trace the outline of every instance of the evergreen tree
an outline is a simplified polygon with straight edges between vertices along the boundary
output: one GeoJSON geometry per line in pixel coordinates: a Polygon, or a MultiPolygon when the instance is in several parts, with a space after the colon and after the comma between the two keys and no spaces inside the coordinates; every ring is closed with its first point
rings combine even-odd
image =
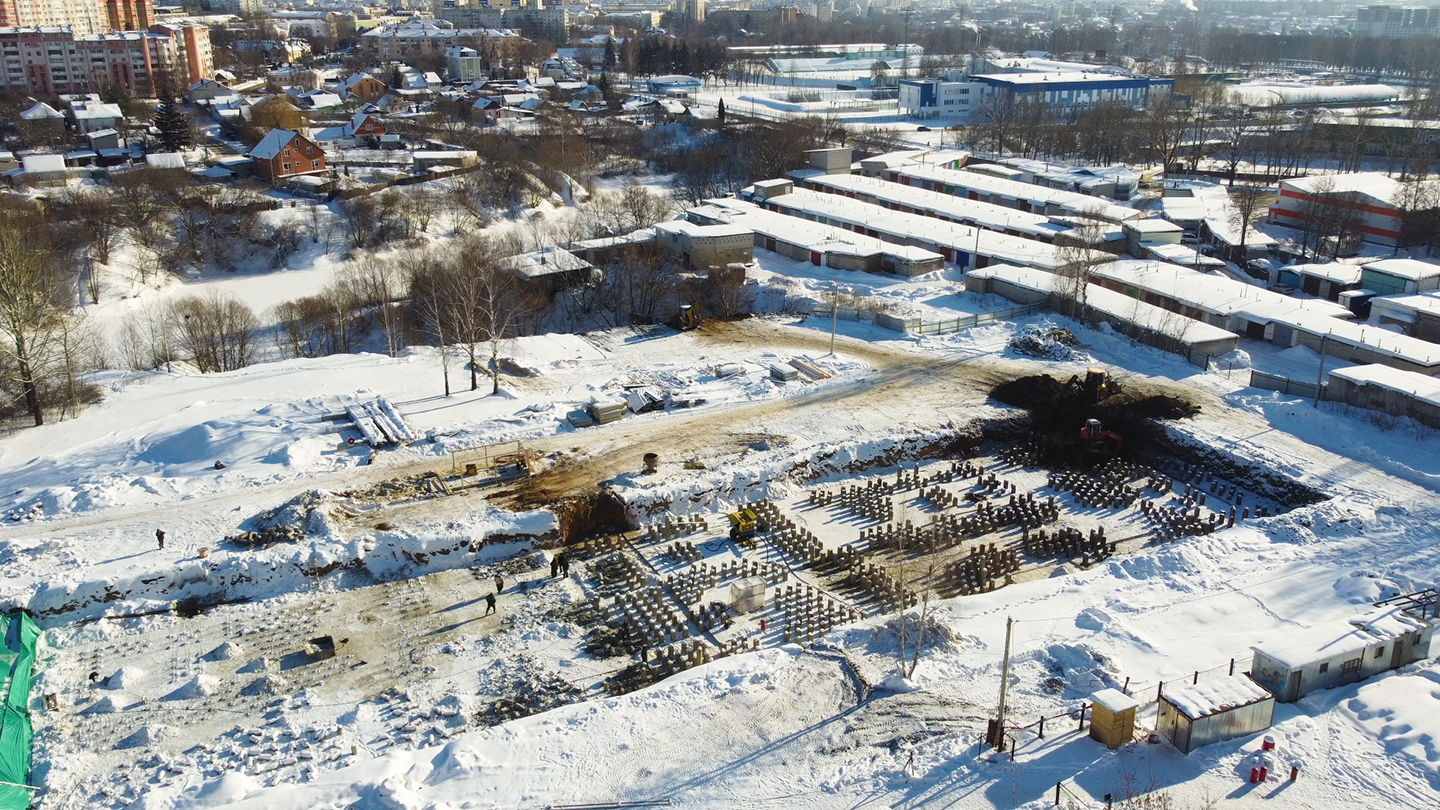
{"type": "Polygon", "coordinates": [[[717,123],[719,128],[723,129],[725,124],[726,109],[723,98],[721,98],[718,103],[717,108],[717,123]]]}
{"type": "Polygon", "coordinates": [[[173,95],[167,95],[157,109],[153,125],[159,130],[159,138],[163,149],[167,152],[178,152],[193,145],[195,141],[193,129],[189,119],[179,102],[173,95]]]}
{"type": "Polygon", "coordinates": [[[615,68],[617,61],[617,56],[613,38],[607,40],[603,63],[604,67],[607,72],[615,68]]]}

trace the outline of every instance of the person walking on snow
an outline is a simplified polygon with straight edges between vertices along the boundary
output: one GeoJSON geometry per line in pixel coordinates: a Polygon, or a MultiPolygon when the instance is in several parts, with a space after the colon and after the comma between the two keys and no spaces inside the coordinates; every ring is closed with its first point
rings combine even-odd
{"type": "Polygon", "coordinates": [[[492,613],[496,612],[496,597],[494,593],[486,594],[485,601],[486,599],[487,608],[484,615],[489,615],[492,613]]]}
{"type": "Polygon", "coordinates": [[[165,532],[161,529],[157,529],[155,534],[158,544],[159,550],[163,550],[165,542],[165,532]]]}
{"type": "Polygon", "coordinates": [[[494,580],[496,590],[496,594],[504,591],[504,579],[500,573],[495,573],[494,580]]]}
{"type": "Polygon", "coordinates": [[[558,575],[560,564],[560,556],[558,554],[550,559],[550,578],[556,578],[558,575]]]}

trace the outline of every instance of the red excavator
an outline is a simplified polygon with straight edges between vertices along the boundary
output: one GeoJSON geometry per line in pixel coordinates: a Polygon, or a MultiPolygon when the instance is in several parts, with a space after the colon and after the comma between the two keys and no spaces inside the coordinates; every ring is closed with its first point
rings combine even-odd
{"type": "Polygon", "coordinates": [[[1096,457],[1107,457],[1120,454],[1123,445],[1123,439],[1113,431],[1103,429],[1101,423],[1098,419],[1088,419],[1079,433],[1089,455],[1096,457]]]}

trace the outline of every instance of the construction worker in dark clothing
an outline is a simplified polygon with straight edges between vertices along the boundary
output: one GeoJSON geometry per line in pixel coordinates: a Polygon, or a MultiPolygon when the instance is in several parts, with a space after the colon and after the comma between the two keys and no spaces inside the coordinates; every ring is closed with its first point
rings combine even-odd
{"type": "Polygon", "coordinates": [[[165,532],[158,528],[155,533],[159,549],[163,551],[165,540],[165,532]]]}
{"type": "Polygon", "coordinates": [[[485,600],[486,600],[487,608],[484,615],[489,615],[492,613],[496,612],[496,595],[492,593],[486,595],[485,600]]]}
{"type": "Polygon", "coordinates": [[[561,553],[560,558],[561,572],[563,576],[568,577],[570,573],[570,559],[567,553],[561,553]]]}
{"type": "Polygon", "coordinates": [[[550,578],[557,578],[559,572],[561,555],[555,555],[550,562],[550,578]]]}

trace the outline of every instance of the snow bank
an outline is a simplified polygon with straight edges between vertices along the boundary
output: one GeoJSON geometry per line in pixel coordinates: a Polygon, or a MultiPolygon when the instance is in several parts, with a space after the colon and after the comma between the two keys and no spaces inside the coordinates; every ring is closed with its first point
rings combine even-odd
{"type": "Polygon", "coordinates": [[[219,679],[202,674],[196,676],[169,694],[165,696],[165,700],[186,700],[203,698],[215,694],[219,687],[219,679]]]}

